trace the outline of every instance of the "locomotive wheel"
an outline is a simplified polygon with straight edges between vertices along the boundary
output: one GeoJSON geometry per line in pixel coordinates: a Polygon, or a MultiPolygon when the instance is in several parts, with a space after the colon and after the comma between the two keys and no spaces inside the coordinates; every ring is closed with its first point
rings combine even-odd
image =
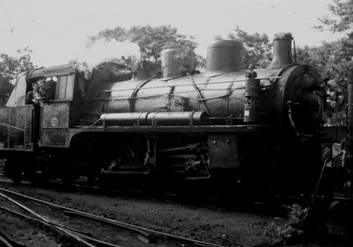
{"type": "Polygon", "coordinates": [[[61,181],[64,185],[65,186],[71,186],[74,180],[74,177],[73,177],[68,174],[67,176],[63,176],[61,177],[61,181]]]}
{"type": "Polygon", "coordinates": [[[78,169],[76,164],[73,162],[69,162],[63,166],[66,168],[61,172],[60,179],[62,183],[66,186],[70,187],[73,183],[73,182],[79,178],[79,174],[80,172],[76,169],[78,169]]]}
{"type": "Polygon", "coordinates": [[[27,172],[27,176],[30,182],[34,185],[41,185],[39,186],[45,185],[49,183],[49,169],[47,165],[46,165],[40,169],[35,169],[37,170],[32,169],[28,171],[27,172]]]}
{"type": "Polygon", "coordinates": [[[78,173],[75,169],[74,164],[70,167],[72,168],[68,167],[67,167],[63,173],[61,174],[60,179],[64,186],[68,187],[72,186],[73,182],[79,178],[79,174],[78,173]]]}
{"type": "Polygon", "coordinates": [[[122,168],[125,169],[140,167],[143,168],[143,158],[145,154],[142,147],[142,149],[137,149],[137,147],[133,147],[132,145],[125,144],[121,144],[107,156],[111,158],[109,158],[105,161],[104,168],[110,171],[117,171],[122,168]]]}
{"type": "Polygon", "coordinates": [[[117,165],[126,165],[133,164],[135,161],[136,156],[135,153],[132,148],[128,145],[119,145],[118,149],[116,154],[113,155],[115,156],[114,159],[110,162],[115,162],[119,164],[117,165]]]}
{"type": "Polygon", "coordinates": [[[6,176],[12,179],[12,181],[16,184],[20,184],[23,179],[23,167],[21,167],[20,162],[19,160],[16,160],[12,158],[10,158],[5,161],[5,166],[4,170],[5,176],[6,176]]]}

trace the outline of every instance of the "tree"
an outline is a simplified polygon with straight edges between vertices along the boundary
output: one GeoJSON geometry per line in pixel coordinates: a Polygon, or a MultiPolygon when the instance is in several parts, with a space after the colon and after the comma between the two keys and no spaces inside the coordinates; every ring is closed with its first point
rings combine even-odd
{"type": "Polygon", "coordinates": [[[322,17],[324,18],[319,18],[319,20],[321,24],[314,26],[318,29],[322,29],[321,30],[327,29],[333,32],[344,32],[348,35],[351,35],[353,31],[353,0],[333,0],[333,4],[329,4],[329,11],[331,12],[332,16],[328,17],[329,16],[322,17]]]}
{"type": "Polygon", "coordinates": [[[19,57],[13,57],[3,53],[0,56],[0,105],[4,105],[6,102],[13,88],[13,84],[11,82],[15,79],[17,74],[21,72],[30,70],[34,68],[34,64],[32,63],[30,53],[31,55],[31,50],[27,47],[17,51],[19,57]]]}
{"type": "MultiPolygon", "coordinates": [[[[93,43],[98,40],[101,39],[109,41],[112,40],[121,41],[129,41],[138,45],[141,53],[141,57],[145,62],[149,64],[148,68],[152,70],[159,71],[160,69],[160,54],[163,49],[175,47],[190,51],[189,55],[195,57],[193,58],[196,62],[194,68],[201,65],[202,59],[197,56],[194,51],[197,46],[197,43],[193,41],[193,37],[179,34],[177,28],[167,25],[165,25],[154,27],[148,25],[146,26],[134,26],[128,29],[125,29],[121,27],[117,27],[113,29],[107,29],[100,32],[96,35],[90,38],[90,42],[93,43]]],[[[129,61],[134,62],[134,59],[128,58],[125,57],[125,61],[129,61]]],[[[129,65],[133,68],[132,64],[129,65]]]]}
{"type": "MultiPolygon", "coordinates": [[[[242,42],[245,51],[243,59],[243,64],[244,68],[248,68],[250,64],[256,65],[262,67],[266,66],[270,63],[271,53],[271,45],[269,39],[267,35],[258,33],[250,34],[242,30],[238,27],[236,27],[233,33],[228,34],[227,38],[233,40],[238,40],[242,42]]],[[[220,36],[216,36],[216,39],[224,39],[220,36]]]]}
{"type": "Polygon", "coordinates": [[[346,45],[342,39],[331,43],[324,43],[319,47],[310,47],[306,46],[302,48],[297,48],[297,61],[301,64],[307,64],[315,68],[321,77],[326,83],[327,102],[325,115],[327,124],[343,124],[345,120],[345,106],[347,102],[345,102],[347,92],[346,88],[350,69],[353,65],[351,60],[347,60],[346,53],[344,50],[346,45]]]}
{"type": "MultiPolygon", "coordinates": [[[[338,116],[345,116],[346,95],[347,89],[346,91],[350,71],[353,71],[353,59],[352,61],[353,53],[353,0],[333,0],[333,4],[329,4],[329,11],[331,12],[331,16],[327,16],[319,19],[320,25],[316,25],[315,28],[322,30],[329,30],[333,32],[345,33],[347,35],[336,42],[328,43],[324,43],[322,47],[319,48],[321,54],[320,58],[325,58],[320,62],[325,64],[321,66],[321,73],[330,78],[328,87],[329,101],[331,107],[331,111],[335,113],[334,118],[338,116]]],[[[339,119],[334,119],[335,123],[339,119]]]]}
{"type": "Polygon", "coordinates": [[[342,32],[347,35],[338,41],[330,43],[324,43],[321,49],[321,53],[326,53],[327,58],[325,62],[325,68],[323,69],[323,73],[332,78],[341,86],[345,87],[348,79],[348,72],[353,70],[353,65],[352,58],[353,56],[353,0],[333,0],[333,4],[329,5],[329,11],[333,14],[329,17],[318,18],[321,24],[314,27],[321,30],[327,29],[333,32],[342,32]]]}

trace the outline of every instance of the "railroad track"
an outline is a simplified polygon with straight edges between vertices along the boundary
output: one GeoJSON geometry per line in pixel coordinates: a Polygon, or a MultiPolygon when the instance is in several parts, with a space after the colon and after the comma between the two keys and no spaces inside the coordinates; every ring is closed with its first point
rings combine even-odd
{"type": "Polygon", "coordinates": [[[100,216],[72,208],[67,207],[12,191],[6,189],[0,188],[0,196],[3,201],[7,201],[8,207],[0,206],[1,210],[13,216],[31,223],[42,228],[49,232],[53,232],[60,237],[60,244],[71,246],[85,246],[89,247],[96,246],[110,247],[125,246],[193,246],[215,247],[220,245],[183,237],[123,222],[100,216]],[[93,222],[99,227],[101,233],[105,227],[108,234],[112,232],[109,237],[101,239],[95,236],[94,232],[86,232],[90,229],[79,229],[75,228],[75,224],[70,224],[70,221],[75,218],[80,220],[80,226],[84,225],[83,221],[87,221],[93,222]],[[123,237],[118,235],[122,232],[124,232],[123,237]],[[39,211],[43,211],[44,205],[47,209],[40,213],[39,211]],[[14,210],[14,205],[18,209],[14,210]],[[117,235],[117,228],[119,230],[117,235]],[[113,237],[114,234],[118,236],[113,237]]]}
{"type": "MultiPolygon", "coordinates": [[[[177,202],[181,202],[194,205],[196,201],[203,205],[207,205],[211,207],[215,206],[219,207],[221,201],[226,198],[213,194],[211,195],[206,195],[204,189],[193,190],[189,187],[184,186],[186,189],[177,191],[173,188],[170,189],[166,186],[159,191],[152,188],[146,188],[145,184],[143,185],[133,185],[128,181],[128,185],[125,186],[120,184],[110,183],[102,185],[98,183],[88,183],[84,178],[73,181],[71,184],[64,184],[60,179],[54,180],[50,180],[50,182],[43,184],[34,184],[26,180],[21,181],[21,186],[36,187],[38,186],[43,188],[56,190],[75,193],[81,193],[113,196],[122,195],[134,198],[152,198],[160,200],[169,200],[177,202]],[[199,194],[199,192],[203,192],[205,194],[199,194]]],[[[13,184],[13,180],[4,176],[0,172],[0,184],[13,184]]],[[[221,202],[227,208],[235,206],[229,198],[225,203],[221,202]]]]}

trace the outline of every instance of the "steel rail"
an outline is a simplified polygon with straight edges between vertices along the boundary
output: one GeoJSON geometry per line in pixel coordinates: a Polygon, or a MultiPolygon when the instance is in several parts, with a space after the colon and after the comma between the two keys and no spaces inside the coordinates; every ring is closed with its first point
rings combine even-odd
{"type": "Polygon", "coordinates": [[[72,214],[76,214],[83,217],[93,219],[91,220],[99,221],[107,223],[124,228],[128,230],[132,230],[140,233],[144,233],[146,237],[147,236],[153,235],[167,238],[195,245],[195,246],[210,247],[221,247],[222,245],[207,242],[184,237],[179,236],[147,228],[111,219],[102,217],[94,214],[89,213],[79,210],[57,204],[39,199],[19,193],[9,190],[0,187],[0,191],[21,197],[30,200],[43,204],[57,208],[71,213],[72,214]]]}
{"type": "Polygon", "coordinates": [[[22,204],[15,200],[2,193],[0,193],[0,197],[2,197],[16,205],[37,218],[41,220],[49,227],[56,230],[57,231],[62,234],[67,236],[73,241],[79,244],[80,246],[95,247],[95,246],[82,239],[82,238],[68,231],[63,227],[61,226],[57,226],[51,221],[45,217],[37,213],[31,209],[22,204]]]}
{"type": "Polygon", "coordinates": [[[0,246],[5,247],[25,247],[25,245],[18,243],[11,239],[7,237],[4,233],[0,232],[0,246]]]}
{"type": "MultiPolygon", "coordinates": [[[[92,214],[86,213],[82,211],[67,207],[56,204],[42,200],[32,197],[20,194],[20,193],[13,192],[2,188],[0,188],[0,191],[4,191],[11,194],[18,196],[46,205],[50,206],[69,212],[82,213],[86,215],[90,215],[92,218],[95,217],[99,218],[106,219],[92,214]]],[[[137,228],[133,225],[128,224],[123,222],[116,222],[115,226],[119,226],[125,229],[132,231],[136,232],[135,233],[143,235],[144,237],[148,237],[151,235],[150,234],[142,230],[137,228]]],[[[1,192],[0,195],[1,197],[1,192]]]]}
{"type": "MultiPolygon", "coordinates": [[[[64,228],[69,231],[73,232],[78,235],[94,243],[98,246],[103,247],[121,247],[121,246],[110,243],[88,236],[84,233],[80,231],[75,229],[69,228],[65,226],[64,228]]],[[[25,219],[42,225],[47,227],[47,223],[46,225],[45,222],[41,220],[18,212],[13,210],[6,207],[0,206],[0,210],[1,210],[5,211],[14,215],[25,219]]],[[[55,223],[53,223],[53,225],[60,226],[59,224],[55,223]]]]}
{"type": "Polygon", "coordinates": [[[14,247],[4,236],[3,237],[1,233],[0,238],[0,246],[7,247],[14,247]]]}

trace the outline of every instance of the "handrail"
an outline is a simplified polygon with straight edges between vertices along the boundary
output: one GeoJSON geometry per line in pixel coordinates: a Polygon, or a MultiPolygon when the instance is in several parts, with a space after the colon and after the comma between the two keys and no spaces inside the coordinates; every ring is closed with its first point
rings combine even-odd
{"type": "MultiPolygon", "coordinates": [[[[203,85],[224,84],[234,82],[241,82],[247,80],[245,79],[240,79],[236,80],[232,80],[218,81],[212,82],[196,83],[197,86],[202,85],[203,85]]],[[[154,89],[167,88],[173,86],[193,86],[189,83],[184,83],[182,84],[174,84],[170,85],[154,86],[146,87],[143,89],[154,89]]],[[[118,91],[119,92],[124,91],[128,91],[135,90],[135,86],[134,88],[126,88],[110,90],[103,90],[100,92],[106,93],[110,92],[114,92],[118,91]]],[[[276,80],[282,78],[278,76],[274,77],[260,77],[256,79],[263,80],[276,80]]]]}
{"type": "Polygon", "coordinates": [[[130,111],[133,111],[135,107],[135,98],[137,97],[135,97],[140,89],[144,86],[149,82],[158,76],[160,74],[159,72],[157,73],[150,78],[147,79],[139,83],[134,89],[130,97],[130,102],[129,102],[130,104],[129,105],[130,111]]]}
{"type": "Polygon", "coordinates": [[[10,128],[17,129],[15,130],[23,131],[24,133],[25,129],[26,128],[21,128],[8,124],[4,123],[0,123],[0,126],[4,126],[10,128]]]}
{"type": "Polygon", "coordinates": [[[209,113],[210,112],[207,104],[205,100],[205,98],[198,86],[196,84],[193,78],[190,74],[187,73],[187,76],[191,79],[192,83],[192,84],[194,88],[197,92],[202,103],[203,103],[207,113],[209,113]]]}

